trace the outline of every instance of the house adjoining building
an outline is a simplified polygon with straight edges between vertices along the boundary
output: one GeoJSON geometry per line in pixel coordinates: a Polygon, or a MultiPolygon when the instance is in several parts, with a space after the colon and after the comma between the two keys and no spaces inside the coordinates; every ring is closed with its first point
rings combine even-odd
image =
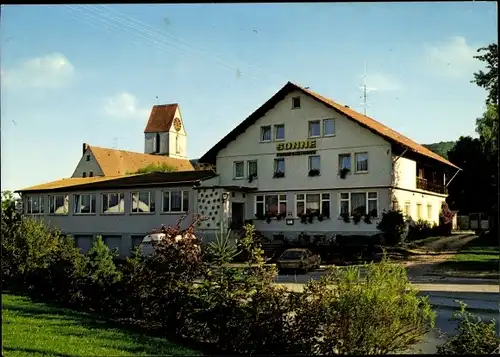
{"type": "MultiPolygon", "coordinates": [[[[75,177],[21,190],[26,214],[37,215],[75,236],[81,246],[86,248],[96,234],[101,234],[111,247],[119,247],[124,255],[150,230],[164,224],[174,224],[183,212],[189,212],[188,222],[195,213],[206,218],[198,226],[198,233],[209,240],[220,230],[237,229],[250,220],[262,234],[270,238],[278,233],[292,238],[302,232],[312,235],[342,234],[347,235],[373,234],[384,210],[397,208],[413,219],[438,223],[441,205],[447,196],[446,187],[460,170],[457,166],[403,135],[372,119],[301,86],[288,82],[285,86],[211,148],[197,161],[212,166],[215,170],[193,171],[192,167],[177,172],[128,175],[125,169],[114,173],[122,176],[82,177],[83,168],[75,170],[75,177]]],[[[183,156],[168,156],[162,147],[167,147],[177,153],[179,138],[171,146],[171,141],[184,126],[172,116],[148,122],[145,134],[145,152],[154,157],[162,155],[169,159],[186,160],[183,156]]],[[[84,151],[80,164],[89,162],[84,151]]],[[[109,165],[117,165],[118,159],[109,159],[109,165]]],[[[184,131],[183,148],[186,143],[184,131]]]]}

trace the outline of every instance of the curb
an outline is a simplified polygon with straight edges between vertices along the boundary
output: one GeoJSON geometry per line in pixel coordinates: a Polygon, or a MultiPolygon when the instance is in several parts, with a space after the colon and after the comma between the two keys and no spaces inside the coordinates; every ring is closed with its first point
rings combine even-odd
{"type": "MultiPolygon", "coordinates": [[[[497,314],[499,313],[499,309],[493,309],[483,308],[471,307],[467,306],[466,311],[470,312],[481,313],[497,314]]],[[[431,302],[431,306],[434,310],[438,308],[448,310],[457,311],[461,308],[460,307],[457,303],[457,306],[448,305],[442,304],[432,304],[431,302]]]]}

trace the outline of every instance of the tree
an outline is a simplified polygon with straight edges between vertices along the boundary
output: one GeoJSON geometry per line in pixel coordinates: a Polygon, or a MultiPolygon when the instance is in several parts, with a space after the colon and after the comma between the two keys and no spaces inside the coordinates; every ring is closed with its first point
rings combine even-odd
{"type": "Polygon", "coordinates": [[[486,154],[493,156],[498,152],[498,110],[498,106],[492,103],[489,103],[485,112],[484,112],[482,117],[476,119],[476,131],[480,136],[482,140],[486,154]]]}
{"type": "Polygon", "coordinates": [[[487,104],[491,104],[498,105],[498,47],[496,43],[492,43],[486,47],[479,48],[477,51],[484,54],[479,55],[474,57],[482,62],[486,62],[486,73],[482,70],[474,74],[474,79],[472,82],[485,89],[488,91],[487,104]]]}
{"type": "Polygon", "coordinates": [[[166,163],[152,163],[136,171],[135,174],[145,174],[155,172],[174,172],[178,171],[177,167],[170,165],[166,163]]]}
{"type": "Polygon", "coordinates": [[[488,157],[484,156],[483,146],[481,140],[467,136],[468,137],[460,137],[453,149],[448,152],[449,160],[463,170],[451,182],[448,188],[449,195],[447,200],[451,208],[458,211],[463,214],[478,212],[484,212],[490,209],[494,199],[494,195],[491,191],[491,182],[490,169],[488,165],[488,157]]]}

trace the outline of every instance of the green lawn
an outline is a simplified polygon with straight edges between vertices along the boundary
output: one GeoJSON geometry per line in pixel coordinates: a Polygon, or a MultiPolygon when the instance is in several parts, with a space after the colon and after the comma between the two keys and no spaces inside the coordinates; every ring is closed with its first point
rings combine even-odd
{"type": "Polygon", "coordinates": [[[3,356],[60,356],[64,357],[91,356],[174,355],[201,355],[200,352],[191,350],[172,343],[164,339],[131,332],[109,324],[104,321],[100,321],[91,315],[31,302],[28,298],[2,294],[2,322],[3,356]]]}
{"type": "Polygon", "coordinates": [[[478,247],[470,246],[461,250],[455,254],[448,260],[440,264],[439,268],[455,275],[470,276],[497,279],[499,278],[500,255],[500,251],[498,247],[478,247]]]}

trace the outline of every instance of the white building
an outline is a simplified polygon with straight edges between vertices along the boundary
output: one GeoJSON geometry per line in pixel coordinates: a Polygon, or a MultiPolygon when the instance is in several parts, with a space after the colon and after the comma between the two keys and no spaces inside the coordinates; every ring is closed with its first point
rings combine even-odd
{"type": "Polygon", "coordinates": [[[210,239],[219,229],[240,228],[245,221],[251,221],[261,233],[270,237],[276,234],[295,236],[302,232],[321,235],[341,234],[352,235],[377,233],[376,226],[383,210],[398,207],[415,220],[422,219],[438,223],[441,204],[446,198],[446,187],[460,169],[445,159],[378,122],[295,84],[290,82],[235,128],[198,160],[202,163],[213,165],[216,171],[194,171],[185,154],[186,134],[177,105],[155,106],[145,131],[145,154],[127,152],[84,146],[82,158],[72,178],[58,181],[22,190],[26,214],[41,216],[48,222],[75,236],[81,246],[87,248],[95,234],[102,234],[110,246],[120,248],[124,255],[148,232],[162,224],[174,224],[184,210],[207,217],[198,227],[199,233],[210,239]],[[169,165],[177,165],[179,172],[129,175],[143,166],[163,159],[169,165]],[[355,223],[355,217],[362,217],[355,223]]]}

